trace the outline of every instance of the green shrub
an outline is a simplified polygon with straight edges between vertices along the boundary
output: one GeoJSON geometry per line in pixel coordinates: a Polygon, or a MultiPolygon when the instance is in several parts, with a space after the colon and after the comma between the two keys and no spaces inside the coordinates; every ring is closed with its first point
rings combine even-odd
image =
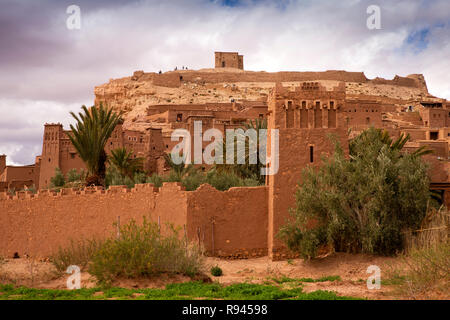
{"type": "Polygon", "coordinates": [[[323,164],[318,170],[308,166],[302,173],[302,178],[296,193],[296,206],[291,212],[292,218],[281,230],[279,235],[291,249],[297,251],[305,258],[316,257],[319,247],[331,245],[337,251],[372,253],[391,255],[405,249],[405,240],[403,235],[406,231],[418,228],[425,215],[428,205],[432,203],[430,195],[427,167],[420,157],[420,153],[408,154],[400,151],[407,139],[403,137],[394,142],[381,130],[370,128],[350,142],[350,158],[347,158],[339,144],[335,141],[335,152],[333,156],[323,160],[323,164]]]}
{"type": "Polygon", "coordinates": [[[162,177],[155,173],[154,174],[146,179],[146,183],[152,183],[155,187],[159,188],[162,187],[163,181],[162,177]]]}
{"type": "Polygon", "coordinates": [[[197,171],[196,171],[192,173],[183,178],[181,182],[187,191],[193,191],[197,189],[201,185],[205,183],[206,183],[206,178],[204,174],[197,171]]]}
{"type": "Polygon", "coordinates": [[[147,175],[143,172],[135,172],[134,175],[133,179],[135,184],[141,184],[146,183],[147,177],[147,175]]]}
{"type": "Polygon", "coordinates": [[[89,240],[87,241],[77,241],[79,242],[71,241],[71,245],[66,248],[62,248],[60,247],[56,253],[49,258],[51,262],[59,272],[65,272],[69,266],[74,265],[78,266],[82,269],[86,268],[89,262],[92,258],[94,254],[98,251],[101,246],[101,242],[96,240],[89,240]]]}
{"type": "Polygon", "coordinates": [[[64,187],[65,183],[65,179],[63,174],[60,168],[55,168],[55,174],[50,180],[50,187],[53,188],[59,188],[64,187]]]}
{"type": "Polygon", "coordinates": [[[203,267],[203,257],[199,248],[193,245],[189,245],[186,239],[181,239],[178,235],[178,231],[171,227],[166,237],[161,235],[157,224],[148,222],[145,218],[142,226],[137,225],[133,220],[120,228],[120,238],[111,238],[105,241],[93,257],[92,262],[89,266],[89,272],[97,278],[102,283],[109,283],[116,278],[133,278],[144,277],[162,273],[176,273],[185,274],[191,276],[200,273],[203,267]]]}
{"type": "Polygon", "coordinates": [[[129,188],[133,188],[135,184],[135,183],[130,177],[122,175],[118,169],[113,166],[109,166],[106,171],[105,179],[105,183],[106,187],[118,185],[124,185],[128,187],[129,188]]]}
{"type": "Polygon", "coordinates": [[[84,170],[80,170],[80,173],[78,173],[77,169],[71,169],[67,174],[67,182],[70,183],[79,182],[85,179],[86,174],[84,170]]]}
{"type": "Polygon", "coordinates": [[[218,277],[222,276],[223,274],[223,273],[222,269],[218,266],[213,266],[215,267],[212,267],[210,271],[213,276],[218,277]]]}
{"type": "Polygon", "coordinates": [[[25,188],[24,191],[32,192],[34,194],[38,193],[37,192],[36,186],[33,184],[32,186],[28,187],[25,188]]]}

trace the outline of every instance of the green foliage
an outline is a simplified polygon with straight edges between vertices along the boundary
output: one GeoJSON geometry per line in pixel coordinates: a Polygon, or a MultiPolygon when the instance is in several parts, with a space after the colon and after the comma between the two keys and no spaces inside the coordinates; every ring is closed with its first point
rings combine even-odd
{"type": "Polygon", "coordinates": [[[218,266],[215,266],[210,269],[211,274],[216,277],[219,277],[223,275],[223,273],[222,269],[218,266]]]}
{"type": "Polygon", "coordinates": [[[194,170],[196,171],[193,171],[188,175],[184,177],[181,181],[183,186],[185,187],[187,191],[192,191],[196,190],[199,186],[207,182],[206,180],[206,176],[201,172],[198,171],[198,170],[194,170]]]}
{"type": "Polygon", "coordinates": [[[215,283],[209,284],[198,282],[187,282],[167,285],[164,289],[138,289],[112,288],[95,288],[75,290],[60,290],[38,289],[24,288],[26,287],[15,288],[11,285],[0,285],[0,300],[95,300],[115,299],[128,300],[177,300],[182,299],[191,300],[199,298],[214,299],[237,300],[280,300],[284,299],[295,300],[343,300],[356,299],[351,297],[339,296],[334,292],[320,290],[308,293],[302,292],[302,288],[285,289],[275,286],[243,283],[226,286],[215,283]]]}
{"type": "Polygon", "coordinates": [[[115,166],[109,166],[106,171],[105,179],[105,183],[106,187],[120,185],[124,185],[128,187],[129,188],[133,188],[135,184],[134,180],[127,176],[123,176],[115,166]]]}
{"type": "Polygon", "coordinates": [[[86,267],[93,256],[101,246],[102,242],[95,240],[91,240],[87,241],[77,241],[79,242],[71,241],[71,245],[65,248],[60,247],[56,253],[50,257],[50,260],[57,270],[62,273],[66,272],[67,268],[72,265],[76,265],[83,269],[86,267]]]}
{"type": "Polygon", "coordinates": [[[154,173],[154,174],[146,179],[146,183],[150,183],[154,184],[154,186],[158,188],[162,187],[163,179],[158,174],[154,173]]]}
{"type": "Polygon", "coordinates": [[[331,281],[331,282],[336,281],[340,281],[342,280],[340,276],[328,276],[322,277],[318,279],[306,278],[291,278],[284,276],[283,276],[279,278],[274,278],[270,279],[272,280],[276,283],[280,284],[293,282],[294,283],[313,283],[331,281]]]}
{"type": "Polygon", "coordinates": [[[261,185],[265,183],[265,176],[261,174],[261,169],[265,167],[265,164],[262,164],[260,160],[261,156],[260,151],[260,134],[260,130],[264,130],[267,129],[267,120],[263,119],[257,119],[249,121],[236,131],[235,151],[234,158],[234,164],[226,164],[226,138],[223,144],[224,156],[223,164],[216,164],[214,167],[217,171],[235,175],[244,180],[248,179],[258,181],[258,185],[261,185]],[[245,152],[245,164],[238,164],[237,151],[237,142],[240,139],[245,142],[244,148],[245,152]],[[256,149],[250,148],[250,138],[246,137],[245,134],[249,129],[255,130],[257,134],[256,149]],[[250,159],[255,156],[258,162],[255,164],[250,164],[250,159]]]}
{"type": "Polygon", "coordinates": [[[169,176],[167,178],[167,182],[181,182],[181,180],[195,171],[197,171],[193,164],[186,164],[184,163],[176,164],[172,158],[172,154],[164,154],[164,156],[166,163],[171,169],[169,176]]]}
{"type": "Polygon", "coordinates": [[[82,106],[83,113],[76,115],[72,112],[70,113],[76,121],[76,126],[70,125],[71,131],[68,136],[79,155],[86,165],[89,177],[87,179],[87,184],[103,184],[106,168],[105,164],[107,157],[105,150],[105,146],[114,129],[121,119],[120,115],[115,113],[110,109],[105,108],[100,103],[100,106],[88,108],[82,106]]]}
{"type": "Polygon", "coordinates": [[[109,283],[116,278],[133,278],[144,277],[162,273],[179,273],[191,276],[200,273],[203,267],[203,257],[199,248],[187,243],[187,240],[179,237],[177,230],[171,228],[167,236],[161,235],[157,224],[148,222],[145,218],[142,226],[138,225],[133,221],[126,225],[120,227],[120,238],[111,238],[105,241],[93,257],[92,262],[89,266],[89,272],[93,275],[102,283],[109,283]]]}
{"type": "Polygon", "coordinates": [[[133,188],[137,184],[147,183],[147,175],[143,172],[135,172],[133,177],[131,179],[128,175],[124,175],[114,166],[109,166],[106,171],[105,179],[105,183],[106,187],[118,185],[124,185],[129,188],[133,188]]]}
{"type": "Polygon", "coordinates": [[[427,171],[427,167],[417,154],[402,153],[400,149],[406,143],[404,138],[392,142],[378,129],[370,128],[350,142],[350,159],[346,158],[341,147],[335,142],[335,152],[333,156],[323,160],[323,164],[319,169],[307,168],[302,172],[302,178],[296,193],[296,207],[291,212],[292,219],[280,230],[280,236],[292,250],[298,251],[305,258],[315,257],[320,246],[331,245],[338,251],[373,253],[391,255],[405,248],[402,233],[407,230],[414,230],[419,226],[431,201],[427,171]]]}
{"type": "Polygon", "coordinates": [[[252,179],[250,178],[244,179],[240,177],[236,174],[232,172],[228,172],[220,171],[212,169],[207,174],[206,178],[206,182],[218,190],[223,191],[230,189],[232,187],[256,186],[260,185],[259,184],[258,180],[252,179]]]}
{"type": "Polygon", "coordinates": [[[65,178],[62,172],[59,168],[55,168],[55,174],[50,180],[50,187],[53,188],[60,188],[64,187],[65,183],[65,178]]]}
{"type": "Polygon", "coordinates": [[[117,169],[123,176],[127,176],[131,179],[134,179],[135,174],[143,170],[143,163],[144,159],[139,157],[138,159],[133,156],[133,151],[128,151],[124,148],[118,148],[111,151],[111,155],[108,158],[109,163],[117,169]]]}
{"type": "Polygon", "coordinates": [[[70,183],[80,182],[84,180],[86,176],[86,173],[84,169],[81,169],[79,173],[78,173],[77,169],[71,169],[67,174],[67,182],[70,183]]]}
{"type": "Polygon", "coordinates": [[[212,169],[205,174],[193,166],[181,171],[171,171],[167,176],[161,176],[154,174],[146,179],[146,183],[152,183],[157,187],[161,187],[163,182],[181,182],[187,191],[193,191],[203,184],[209,184],[218,190],[223,191],[230,189],[232,187],[242,187],[246,186],[250,187],[259,185],[258,180],[249,178],[244,179],[232,172],[228,172],[220,170],[212,169]]]}
{"type": "Polygon", "coordinates": [[[32,186],[28,187],[25,188],[24,191],[32,192],[34,194],[38,193],[37,192],[36,186],[33,184],[32,186]]]}

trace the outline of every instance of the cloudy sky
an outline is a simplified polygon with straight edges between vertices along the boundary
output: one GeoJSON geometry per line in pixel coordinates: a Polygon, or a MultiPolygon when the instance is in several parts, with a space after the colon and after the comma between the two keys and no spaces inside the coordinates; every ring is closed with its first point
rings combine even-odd
{"type": "Polygon", "coordinates": [[[274,1],[256,0],[198,0],[130,1],[108,0],[93,1],[83,0],[0,0],[0,153],[8,154],[8,164],[30,164],[41,151],[44,122],[62,122],[66,128],[70,122],[69,111],[78,111],[82,104],[93,105],[93,87],[106,82],[111,78],[129,76],[134,70],[165,71],[185,65],[192,69],[213,67],[213,51],[238,51],[244,55],[245,69],[259,71],[311,71],[334,70],[363,71],[369,79],[378,76],[390,79],[397,74],[404,76],[413,73],[424,73],[430,93],[450,100],[450,0],[444,0],[379,0],[349,0],[345,1],[325,0],[274,1]],[[381,10],[381,29],[369,30],[366,22],[370,15],[366,12],[369,5],[378,5],[381,10]],[[66,12],[69,5],[77,5],[81,10],[81,29],[68,30],[67,21],[71,15],[66,12]]]}

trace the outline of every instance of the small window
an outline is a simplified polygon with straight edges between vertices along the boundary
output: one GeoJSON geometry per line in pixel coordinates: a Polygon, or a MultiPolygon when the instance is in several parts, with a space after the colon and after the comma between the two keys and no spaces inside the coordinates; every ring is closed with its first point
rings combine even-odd
{"type": "Polygon", "coordinates": [[[222,61],[222,67],[225,67],[225,61],[222,61]]]}
{"type": "Polygon", "coordinates": [[[310,163],[313,163],[314,161],[314,147],[312,146],[309,147],[310,159],[310,163]]]}
{"type": "Polygon", "coordinates": [[[437,140],[438,138],[438,132],[430,132],[430,140],[437,140]]]}
{"type": "Polygon", "coordinates": [[[177,114],[177,117],[176,122],[182,122],[183,115],[181,114],[177,114]]]}

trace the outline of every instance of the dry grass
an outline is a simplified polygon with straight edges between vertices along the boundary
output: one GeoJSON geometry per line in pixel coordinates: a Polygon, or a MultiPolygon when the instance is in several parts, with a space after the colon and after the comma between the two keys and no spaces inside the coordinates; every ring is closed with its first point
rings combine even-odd
{"type": "Polygon", "coordinates": [[[433,299],[440,298],[449,299],[450,295],[450,240],[448,235],[449,229],[450,216],[448,211],[443,207],[438,210],[429,210],[422,224],[421,228],[413,234],[408,235],[407,242],[408,243],[406,253],[401,257],[401,263],[397,266],[388,272],[393,283],[398,285],[396,292],[400,295],[413,299],[433,299]]]}
{"type": "Polygon", "coordinates": [[[450,229],[450,213],[444,206],[439,209],[429,209],[421,225],[420,229],[406,235],[406,243],[407,241],[406,250],[407,252],[419,248],[423,249],[428,248],[432,248],[439,244],[448,242],[450,229]]]}
{"type": "Polygon", "coordinates": [[[67,268],[72,265],[78,265],[82,270],[86,268],[93,255],[98,251],[102,244],[102,242],[94,239],[94,240],[75,241],[71,241],[70,247],[64,248],[59,248],[57,252],[50,258],[50,260],[57,270],[62,273],[66,272],[67,268]]]}

